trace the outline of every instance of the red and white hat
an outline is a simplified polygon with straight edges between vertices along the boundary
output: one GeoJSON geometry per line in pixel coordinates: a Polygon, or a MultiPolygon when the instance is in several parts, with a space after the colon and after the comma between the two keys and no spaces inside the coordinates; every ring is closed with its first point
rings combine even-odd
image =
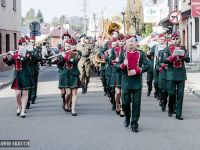
{"type": "Polygon", "coordinates": [[[67,42],[64,42],[70,45],[76,45],[77,43],[77,41],[73,38],[71,38],[65,41],[67,42]]]}
{"type": "Polygon", "coordinates": [[[71,36],[67,30],[62,36],[63,40],[65,36],[69,36],[67,37],[71,38],[71,36]]]}
{"type": "Polygon", "coordinates": [[[26,39],[22,37],[22,39],[21,37],[18,41],[18,45],[22,45],[22,43],[27,43],[27,40],[26,39]]]}

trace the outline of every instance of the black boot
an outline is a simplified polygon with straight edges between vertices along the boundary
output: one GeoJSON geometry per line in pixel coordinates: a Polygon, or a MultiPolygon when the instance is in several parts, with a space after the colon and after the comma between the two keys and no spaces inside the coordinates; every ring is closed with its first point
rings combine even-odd
{"type": "Polygon", "coordinates": [[[115,92],[112,88],[111,93],[111,98],[112,110],[114,111],[116,108],[115,96],[115,92]]]}
{"type": "Polygon", "coordinates": [[[168,116],[171,117],[173,115],[174,111],[174,104],[176,100],[176,96],[172,95],[169,96],[168,110],[168,116]]]}
{"type": "Polygon", "coordinates": [[[125,118],[124,122],[124,126],[127,127],[130,125],[130,121],[131,111],[130,104],[126,104],[125,106],[123,103],[122,108],[124,112],[125,118]]]}
{"type": "Polygon", "coordinates": [[[152,85],[151,84],[147,82],[148,89],[147,94],[147,96],[150,96],[151,94],[152,89],[152,85]]]}
{"type": "Polygon", "coordinates": [[[82,84],[82,94],[86,94],[86,84],[82,84]]]}
{"type": "Polygon", "coordinates": [[[166,109],[167,102],[168,94],[165,90],[163,93],[163,97],[162,108],[163,113],[166,109]]]}
{"type": "Polygon", "coordinates": [[[65,111],[65,95],[63,93],[61,96],[63,101],[62,106],[62,107],[65,111]]]}

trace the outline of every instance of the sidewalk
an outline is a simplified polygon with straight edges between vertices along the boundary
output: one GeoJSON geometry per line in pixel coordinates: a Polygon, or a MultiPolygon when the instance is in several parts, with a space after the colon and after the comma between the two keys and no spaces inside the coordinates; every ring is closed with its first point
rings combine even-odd
{"type": "Polygon", "coordinates": [[[199,98],[200,98],[200,72],[196,73],[187,73],[187,75],[186,88],[188,88],[191,93],[192,93],[199,98]]]}
{"type": "Polygon", "coordinates": [[[13,74],[13,70],[9,70],[9,71],[0,72],[0,89],[1,89],[10,84],[12,80],[13,74]]]}

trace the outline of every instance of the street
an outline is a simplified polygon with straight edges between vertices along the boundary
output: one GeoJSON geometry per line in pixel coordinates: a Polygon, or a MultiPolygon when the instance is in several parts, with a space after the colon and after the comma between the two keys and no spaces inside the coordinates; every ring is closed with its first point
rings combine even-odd
{"type": "MultiPolygon", "coordinates": [[[[107,97],[103,96],[103,93],[100,80],[98,77],[93,77],[89,87],[89,91],[86,95],[82,95],[79,89],[79,98],[77,108],[78,117],[72,117],[70,113],[65,113],[61,107],[61,101],[60,92],[57,87],[58,85],[58,72],[56,67],[48,67],[43,69],[39,76],[39,81],[38,98],[35,105],[31,105],[31,109],[27,111],[27,118],[16,117],[16,103],[13,90],[8,87],[0,91],[0,140],[30,140],[30,148],[22,148],[29,150],[81,150],[126,150],[130,149],[143,150],[199,150],[200,144],[199,140],[200,138],[200,101],[186,90],[185,95],[183,113],[184,121],[177,121],[173,115],[172,119],[168,117],[167,112],[161,112],[158,101],[153,98],[153,92],[150,97],[146,97],[146,82],[144,79],[144,84],[141,111],[141,117],[139,123],[139,133],[133,133],[130,128],[124,128],[123,123],[124,119],[117,116],[114,111],[111,111],[111,106],[107,97]]],[[[8,150],[10,149],[8,148],[1,148],[8,150]]],[[[16,150],[19,148],[11,148],[16,150]]]]}

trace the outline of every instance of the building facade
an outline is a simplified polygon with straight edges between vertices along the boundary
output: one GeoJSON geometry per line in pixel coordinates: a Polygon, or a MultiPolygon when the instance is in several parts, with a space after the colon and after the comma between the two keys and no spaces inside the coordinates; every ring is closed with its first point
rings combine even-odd
{"type": "MultiPolygon", "coordinates": [[[[13,50],[17,49],[17,41],[20,37],[21,17],[21,0],[0,0],[0,54],[3,52],[8,52],[9,50],[13,50]]],[[[2,62],[2,56],[0,59],[0,71],[7,69],[7,66],[3,63],[2,62]]]]}

